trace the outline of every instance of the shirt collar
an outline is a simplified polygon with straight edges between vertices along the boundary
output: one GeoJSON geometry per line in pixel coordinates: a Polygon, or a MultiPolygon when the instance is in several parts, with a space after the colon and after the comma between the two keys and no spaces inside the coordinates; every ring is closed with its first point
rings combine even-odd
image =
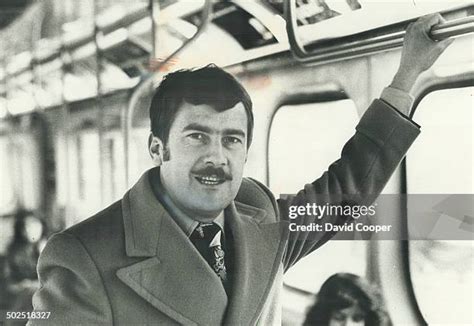
{"type": "MultiPolygon", "coordinates": [[[[150,174],[149,181],[152,186],[153,192],[157,198],[159,200],[170,215],[187,236],[190,237],[193,232],[199,224],[199,222],[190,217],[181,211],[173,202],[169,196],[163,188],[160,178],[160,172],[159,167],[151,170],[150,174]]],[[[217,224],[220,228],[223,233],[224,229],[224,212],[223,210],[213,222],[217,224]]]]}

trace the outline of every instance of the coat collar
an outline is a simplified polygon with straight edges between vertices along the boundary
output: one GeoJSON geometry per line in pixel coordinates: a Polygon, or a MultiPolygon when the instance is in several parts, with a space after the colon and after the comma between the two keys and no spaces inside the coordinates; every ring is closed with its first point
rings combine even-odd
{"type": "Polygon", "coordinates": [[[122,200],[122,211],[125,233],[125,238],[126,252],[129,257],[151,257],[156,254],[157,246],[157,236],[160,232],[160,225],[167,213],[165,209],[156,198],[153,193],[149,179],[150,171],[146,171],[139,180],[124,196],[122,200]]]}
{"type": "Polygon", "coordinates": [[[137,183],[123,198],[123,215],[125,234],[125,246],[127,255],[131,257],[144,257],[138,263],[119,269],[116,274],[123,282],[156,308],[182,324],[188,325],[235,324],[248,324],[257,319],[276,275],[283,251],[282,229],[279,223],[263,224],[267,211],[239,202],[232,203],[225,211],[234,240],[235,248],[235,264],[232,296],[229,300],[219,279],[182,231],[155,197],[146,172],[137,183]]]}

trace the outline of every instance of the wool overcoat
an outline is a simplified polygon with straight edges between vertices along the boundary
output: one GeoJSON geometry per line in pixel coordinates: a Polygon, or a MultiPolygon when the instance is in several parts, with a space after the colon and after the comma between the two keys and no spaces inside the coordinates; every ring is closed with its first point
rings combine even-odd
{"type": "Polygon", "coordinates": [[[328,202],[368,205],[377,197],[419,132],[419,127],[381,100],[375,100],[359,122],[356,133],[344,146],[339,160],[333,163],[323,175],[296,194],[279,200],[264,186],[255,180],[244,178],[237,197],[225,210],[225,218],[233,235],[234,257],[233,289],[228,297],[219,279],[153,193],[147,173],[119,201],[92,217],[51,237],[40,258],[38,269],[41,286],[33,297],[34,310],[51,312],[49,320],[30,320],[29,324],[66,325],[211,325],[281,325],[281,301],[282,279],[284,272],[298,261],[328,240],[332,234],[309,232],[290,232],[289,223],[316,223],[327,222],[340,223],[340,217],[328,217],[320,220],[314,216],[289,220],[289,206],[303,206],[309,203],[324,204],[328,202]]]}

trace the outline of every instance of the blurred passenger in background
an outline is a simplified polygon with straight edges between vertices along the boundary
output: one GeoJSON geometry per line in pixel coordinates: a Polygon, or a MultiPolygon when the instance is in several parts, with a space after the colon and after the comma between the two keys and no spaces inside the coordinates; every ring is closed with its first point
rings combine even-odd
{"type": "Polygon", "coordinates": [[[38,287],[38,278],[36,268],[40,252],[44,246],[46,241],[45,236],[45,225],[43,221],[37,217],[31,212],[21,209],[15,215],[15,220],[13,237],[7,249],[6,262],[6,274],[8,286],[9,305],[8,309],[11,311],[32,311],[33,309],[31,301],[33,293],[38,287]]]}
{"type": "Polygon", "coordinates": [[[392,325],[390,318],[386,310],[382,297],[377,288],[364,279],[356,275],[348,273],[336,273],[325,281],[316,297],[316,303],[310,308],[303,326],[345,326],[352,325],[379,326],[377,325],[387,326],[392,325]]]}
{"type": "Polygon", "coordinates": [[[6,257],[4,256],[0,256],[0,310],[6,310],[9,306],[9,297],[8,280],[6,270],[7,272],[6,263],[6,257]]]}

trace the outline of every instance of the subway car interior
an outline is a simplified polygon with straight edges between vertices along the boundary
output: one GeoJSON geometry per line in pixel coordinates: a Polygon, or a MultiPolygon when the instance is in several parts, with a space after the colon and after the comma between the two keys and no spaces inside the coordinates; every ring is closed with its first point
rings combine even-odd
{"type": "MultiPolygon", "coordinates": [[[[431,35],[436,40],[454,38],[454,42],[439,59],[415,84],[413,118],[421,127],[421,134],[384,189],[383,194],[408,195],[431,194],[474,194],[473,165],[474,131],[474,4],[470,1],[398,0],[394,1],[338,0],[245,0],[223,1],[199,0],[114,0],[28,0],[0,2],[0,207],[0,311],[31,311],[31,295],[38,285],[35,269],[38,256],[48,237],[85,219],[120,199],[145,171],[153,166],[147,146],[150,129],[148,109],[153,91],[165,75],[175,70],[216,64],[235,76],[250,94],[253,102],[255,121],[253,141],[243,174],[263,182],[274,194],[294,194],[306,183],[318,178],[339,155],[344,144],[353,134],[359,120],[374,98],[378,98],[397,70],[406,26],[423,15],[439,12],[447,21],[432,28],[431,35]]],[[[284,325],[301,325],[322,284],[334,273],[352,273],[367,280],[378,288],[393,325],[474,325],[474,235],[472,202],[467,214],[452,204],[452,213],[444,211],[436,228],[461,228],[467,236],[462,239],[434,238],[370,241],[366,240],[330,241],[285,273],[282,316],[284,325]]],[[[410,213],[401,199],[389,208],[400,217],[397,222],[410,235],[410,213]]]]}

